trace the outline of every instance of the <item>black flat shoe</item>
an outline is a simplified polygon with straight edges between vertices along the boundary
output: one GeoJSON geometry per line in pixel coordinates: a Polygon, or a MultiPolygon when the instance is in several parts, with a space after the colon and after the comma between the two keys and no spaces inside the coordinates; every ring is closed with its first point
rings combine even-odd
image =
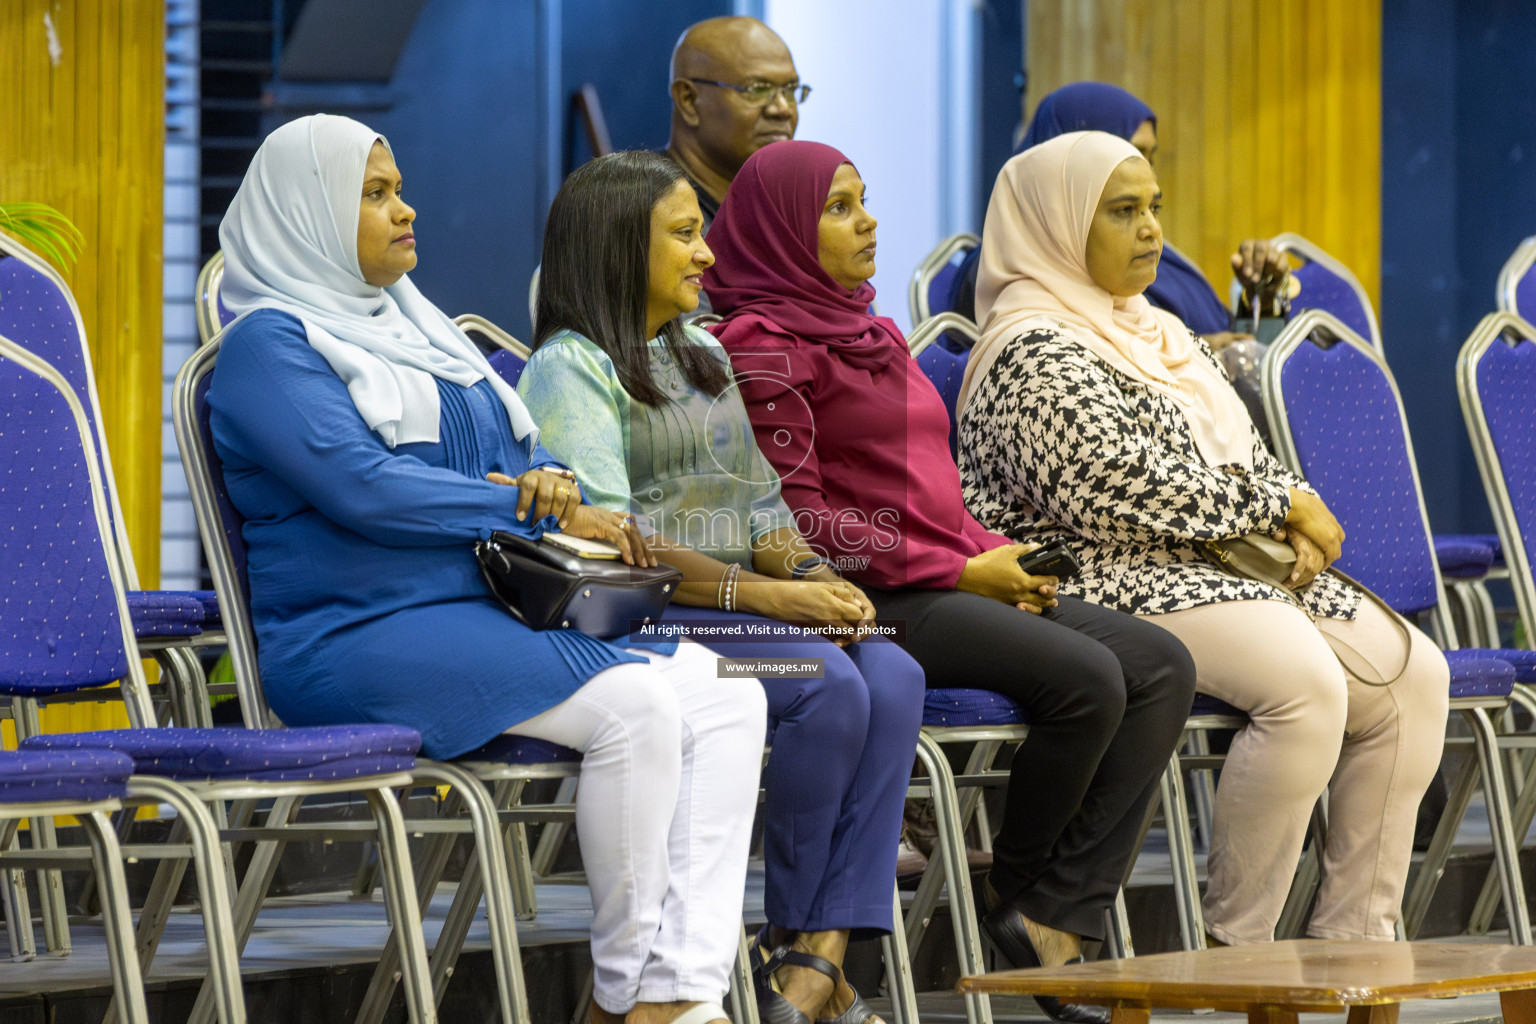
{"type": "MultiPolygon", "coordinates": [[[[1042,963],[1018,911],[1009,904],[1005,903],[987,912],[981,923],[983,932],[998,954],[1014,968],[1024,969],[1042,967],[1042,963]]],[[[1111,1014],[1109,1008],[1064,1002],[1055,997],[1036,995],[1034,999],[1044,1013],[1059,1024],[1110,1024],[1111,1014]]],[[[1080,963],[1084,959],[1080,956],[1066,963],[1080,963]]]]}

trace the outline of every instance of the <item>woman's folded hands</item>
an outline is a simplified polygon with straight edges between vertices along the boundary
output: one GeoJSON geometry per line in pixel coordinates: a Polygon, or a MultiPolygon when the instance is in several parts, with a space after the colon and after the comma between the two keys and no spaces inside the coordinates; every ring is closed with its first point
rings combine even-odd
{"type": "Polygon", "coordinates": [[[1282,528],[1274,534],[1275,538],[1289,543],[1296,552],[1297,560],[1292,575],[1287,581],[1287,586],[1294,589],[1306,586],[1315,576],[1337,560],[1341,553],[1345,532],[1321,497],[1299,488],[1290,488],[1291,505],[1282,528]]]}
{"type": "Polygon", "coordinates": [[[1055,606],[1058,580],[1053,576],[1034,576],[1024,572],[1018,565],[1018,558],[1040,546],[1036,544],[1012,544],[998,547],[969,558],[955,588],[1015,605],[1018,609],[1037,614],[1055,606]]]}
{"type": "Polygon", "coordinates": [[[847,646],[867,636],[874,623],[875,609],[860,589],[848,581],[799,581],[769,580],[758,582],[743,582],[740,586],[738,609],[820,632],[839,646],[847,646]]]}

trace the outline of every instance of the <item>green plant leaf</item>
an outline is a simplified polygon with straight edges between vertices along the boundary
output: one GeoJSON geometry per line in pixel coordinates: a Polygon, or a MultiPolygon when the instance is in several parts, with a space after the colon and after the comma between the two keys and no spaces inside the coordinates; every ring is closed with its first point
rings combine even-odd
{"type": "Polygon", "coordinates": [[[65,214],[46,204],[33,202],[0,203],[0,229],[64,270],[69,269],[76,261],[85,244],[84,236],[65,214]]]}

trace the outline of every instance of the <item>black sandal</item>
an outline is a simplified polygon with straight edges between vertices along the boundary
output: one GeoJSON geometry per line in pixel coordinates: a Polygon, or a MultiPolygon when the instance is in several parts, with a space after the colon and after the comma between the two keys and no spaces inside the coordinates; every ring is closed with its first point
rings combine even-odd
{"type": "MultiPolygon", "coordinates": [[[[753,964],[752,974],[759,1017],[762,1024],[814,1024],[811,1018],[772,987],[771,977],[776,971],[785,965],[808,968],[831,978],[835,986],[841,978],[841,971],[829,961],[821,957],[795,950],[787,943],[770,949],[767,943],[769,926],[765,925],[754,940],[753,948],[762,954],[761,961],[753,964]]],[[[847,1013],[836,1019],[842,1024],[849,1024],[842,1020],[847,1013]]]]}

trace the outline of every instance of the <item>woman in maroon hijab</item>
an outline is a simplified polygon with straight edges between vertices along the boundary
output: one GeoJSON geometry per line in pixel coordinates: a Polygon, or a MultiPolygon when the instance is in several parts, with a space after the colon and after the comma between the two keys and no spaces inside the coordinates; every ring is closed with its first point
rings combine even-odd
{"type": "MultiPolygon", "coordinates": [[[[734,181],[710,231],[716,263],[705,275],[705,286],[723,322],[711,328],[729,353],[761,448],[781,475],[782,493],[807,541],[864,588],[883,623],[904,625],[904,646],[924,668],[929,688],[983,688],[1005,694],[1024,709],[1032,729],[1017,753],[988,887],[987,935],[1015,966],[1056,965],[1080,955],[1081,938],[1098,938],[1135,847],[1144,809],[1182,730],[1194,692],[1194,668],[1183,646],[1168,633],[1124,614],[1055,595],[1056,578],[1026,574],[1017,559],[1031,549],[985,530],[963,507],[959,474],[948,445],[949,421],[943,401],[910,357],[903,336],[891,320],[872,315],[876,220],[864,207],[864,185],[846,156],[819,143],[791,141],[768,145],[749,158],[734,181]]],[[[1052,1018],[1081,1024],[1109,1020],[1102,1009],[1042,999],[1052,1018]]]]}

